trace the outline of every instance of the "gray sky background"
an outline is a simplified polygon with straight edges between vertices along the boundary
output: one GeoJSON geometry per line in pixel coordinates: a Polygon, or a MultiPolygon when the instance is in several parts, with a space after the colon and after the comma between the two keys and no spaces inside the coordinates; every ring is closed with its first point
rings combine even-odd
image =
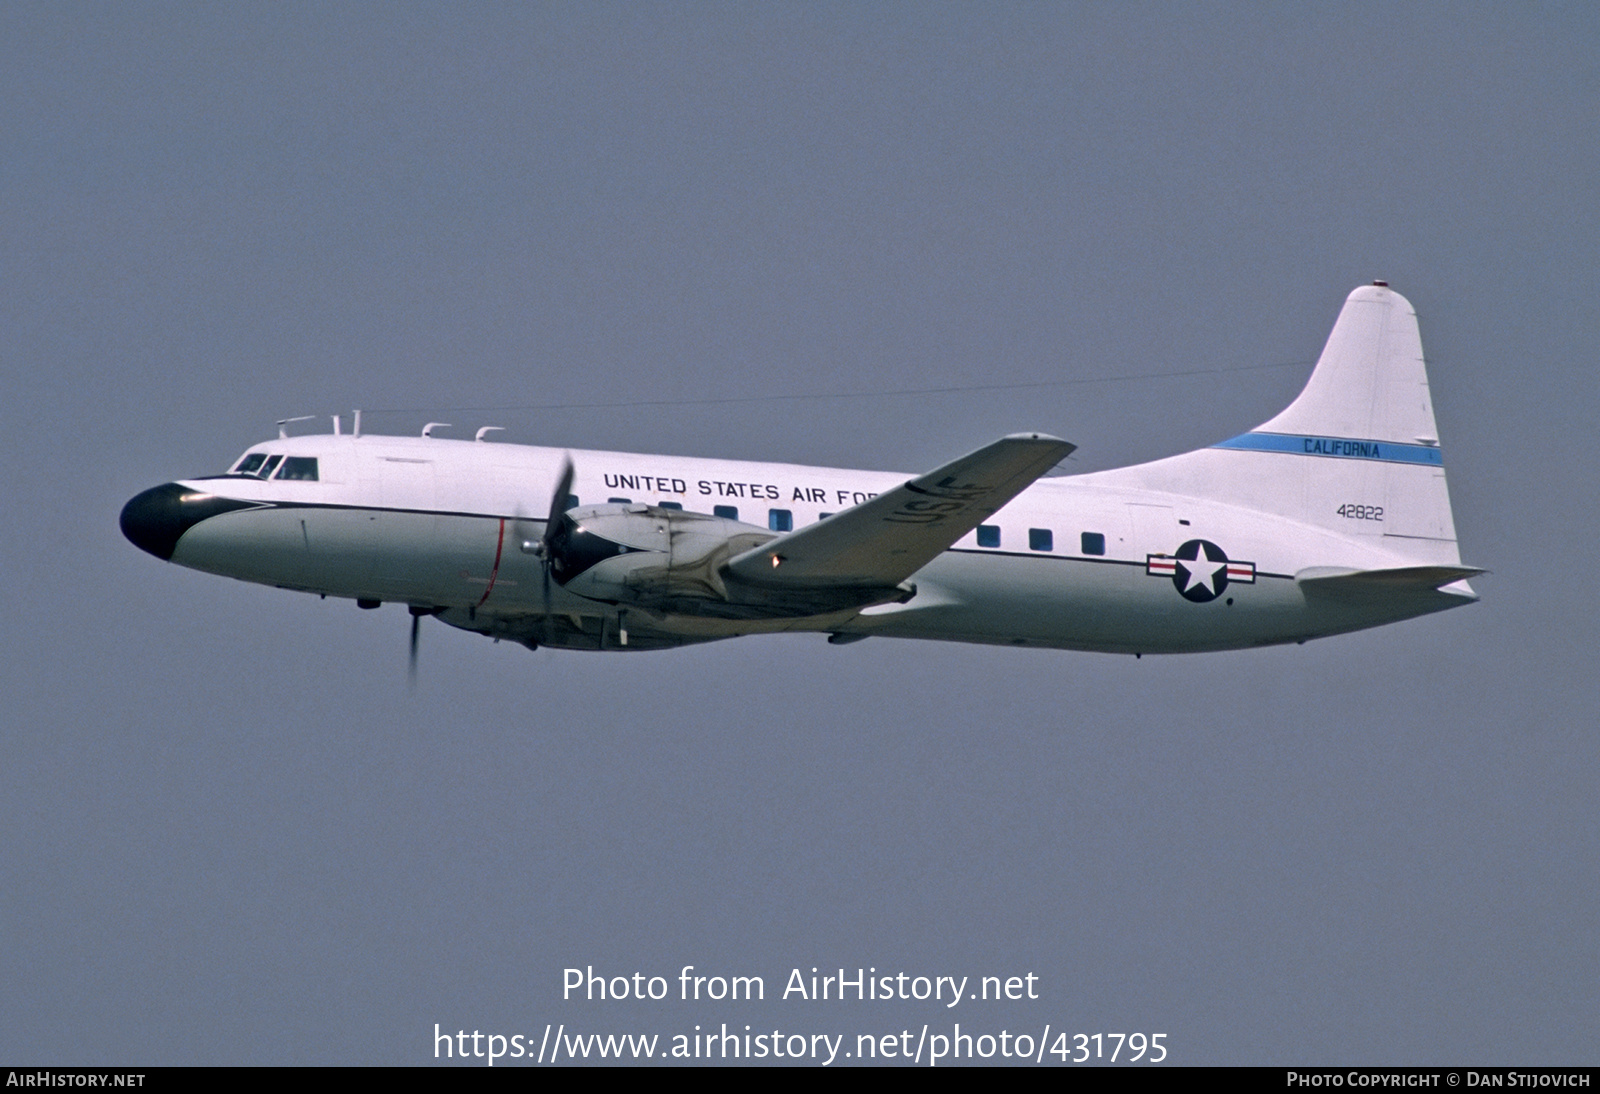
{"type": "Polygon", "coordinates": [[[911,1030],[1165,1032],[1173,1063],[1595,1063],[1600,1014],[1596,514],[1599,13],[1591,5],[243,5],[8,4],[0,8],[0,430],[7,467],[0,562],[9,590],[0,819],[0,1058],[15,1064],[432,1062],[434,1029],[686,1032],[696,1025],[850,1034],[911,1030]],[[1465,561],[1492,569],[1471,609],[1283,650],[1153,659],[786,636],[627,657],[528,651],[427,625],[419,686],[405,687],[406,614],[239,584],[156,562],[117,533],[119,506],[145,486],[220,469],[285,416],[366,408],[368,431],[414,432],[427,419],[508,426],[508,441],[921,471],[1008,431],[1039,428],[1079,443],[1079,471],[1156,458],[1230,437],[1276,413],[1300,387],[1348,291],[1382,276],[1418,307],[1465,561]],[[826,1004],[776,1000],[790,968],[1039,977],[1040,999],[1010,1004],[826,1004]],[[765,1004],[562,1003],[562,968],[675,975],[684,966],[767,978],[765,1004]],[[790,399],[979,385],[981,393],[790,399]]]}

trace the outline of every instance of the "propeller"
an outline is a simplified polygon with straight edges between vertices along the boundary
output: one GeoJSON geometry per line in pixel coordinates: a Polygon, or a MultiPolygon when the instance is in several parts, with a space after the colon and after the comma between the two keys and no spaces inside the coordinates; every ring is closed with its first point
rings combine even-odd
{"type": "Polygon", "coordinates": [[[550,512],[546,522],[538,553],[543,565],[542,587],[546,644],[552,644],[553,638],[551,572],[555,559],[555,541],[561,520],[566,510],[576,469],[569,455],[564,460],[555,491],[552,496],[550,512]]]}

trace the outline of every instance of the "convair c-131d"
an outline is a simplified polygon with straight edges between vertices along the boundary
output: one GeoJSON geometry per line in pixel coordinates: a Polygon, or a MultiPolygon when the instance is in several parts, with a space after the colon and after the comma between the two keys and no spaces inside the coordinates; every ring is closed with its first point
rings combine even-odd
{"type": "Polygon", "coordinates": [[[410,607],[413,657],[421,617],[535,649],[650,650],[758,633],[814,631],[839,644],[879,636],[1140,654],[1210,651],[1293,642],[1404,620],[1477,600],[1466,579],[1482,572],[1460,560],[1414,309],[1379,281],[1350,294],[1306,387],[1287,409],[1261,426],[1201,450],[1122,469],[1044,478],[1075,446],[1042,433],[1012,434],[919,476],[791,465],[557,449],[492,442],[487,426],[472,440],[361,434],[358,416],[351,432],[284,437],[251,447],[227,473],[162,484],[135,496],[120,514],[124,535],[150,554],[200,571],[377,606],[387,601],[410,607]]]}

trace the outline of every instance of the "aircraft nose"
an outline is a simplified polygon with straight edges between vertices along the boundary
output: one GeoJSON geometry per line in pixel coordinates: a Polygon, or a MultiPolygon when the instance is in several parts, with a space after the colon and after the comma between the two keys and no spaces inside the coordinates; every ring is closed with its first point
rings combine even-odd
{"type": "Polygon", "coordinates": [[[125,505],[120,515],[120,526],[123,533],[135,546],[163,560],[170,561],[180,538],[196,524],[219,513],[246,507],[252,504],[218,497],[174,483],[168,483],[140,492],[125,505]]]}

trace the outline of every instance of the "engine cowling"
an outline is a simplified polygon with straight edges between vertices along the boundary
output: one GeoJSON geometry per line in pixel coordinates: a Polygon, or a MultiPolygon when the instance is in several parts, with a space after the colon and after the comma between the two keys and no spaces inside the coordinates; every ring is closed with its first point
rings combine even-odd
{"type": "Polygon", "coordinates": [[[641,504],[584,506],[564,513],[550,541],[552,579],[572,593],[602,602],[681,612],[688,604],[726,603],[730,598],[720,570],[729,558],[775,538],[770,531],[725,518],[641,504]]]}
{"type": "Polygon", "coordinates": [[[745,619],[813,616],[907,597],[911,590],[822,585],[789,588],[757,585],[731,578],[725,565],[732,558],[778,538],[772,531],[723,517],[641,504],[583,506],[563,513],[547,541],[552,579],[569,592],[603,603],[641,608],[654,613],[745,619]]]}

